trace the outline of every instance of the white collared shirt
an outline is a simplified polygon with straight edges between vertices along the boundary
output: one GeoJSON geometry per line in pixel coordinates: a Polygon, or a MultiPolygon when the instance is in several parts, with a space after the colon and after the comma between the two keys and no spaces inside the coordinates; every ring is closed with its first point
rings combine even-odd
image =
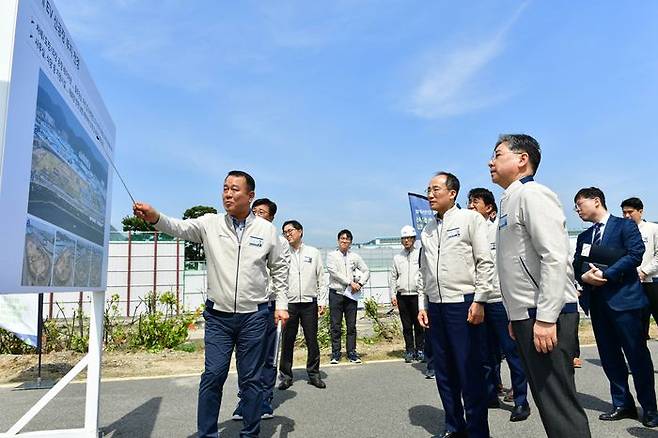
{"type": "MultiPolygon", "coordinates": [[[[610,213],[606,213],[606,214],[602,220],[594,223],[596,225],[597,223],[601,223],[602,225],[600,229],[600,235],[602,240],[603,237],[605,228],[610,217],[610,213]]],[[[594,241],[594,237],[595,233],[592,233],[592,244],[594,241]]]]}

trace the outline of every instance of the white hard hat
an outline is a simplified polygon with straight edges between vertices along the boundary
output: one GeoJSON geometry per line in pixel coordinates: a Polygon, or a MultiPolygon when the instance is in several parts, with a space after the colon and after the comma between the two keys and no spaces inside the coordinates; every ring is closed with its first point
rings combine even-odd
{"type": "Polygon", "coordinates": [[[416,231],[413,227],[409,225],[405,225],[401,230],[401,238],[408,237],[416,237],[416,231]]]}

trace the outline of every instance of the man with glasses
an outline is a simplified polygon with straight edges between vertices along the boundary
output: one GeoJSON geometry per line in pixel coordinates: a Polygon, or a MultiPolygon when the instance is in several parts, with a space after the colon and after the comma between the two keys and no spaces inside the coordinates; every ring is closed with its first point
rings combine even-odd
{"type": "Polygon", "coordinates": [[[199,389],[197,416],[198,438],[218,438],[218,420],[224,384],[228,375],[232,353],[235,348],[239,385],[242,390],[243,412],[243,427],[239,435],[246,437],[259,436],[263,394],[260,383],[261,371],[266,355],[264,339],[271,316],[268,310],[268,277],[271,281],[271,289],[277,297],[274,319],[284,321],[288,319],[286,289],[288,274],[288,266],[283,247],[275,227],[267,221],[254,215],[249,208],[255,194],[255,181],[247,172],[230,170],[224,181],[222,199],[226,214],[207,214],[198,218],[181,220],[165,216],[148,204],[136,202],[132,209],[136,216],[152,224],[157,229],[170,235],[196,243],[203,243],[207,262],[208,286],[204,313],[205,325],[205,363],[199,389]]]}
{"type": "Polygon", "coordinates": [[[338,233],[338,248],[327,255],[327,269],[329,273],[329,301],[332,351],[331,364],[338,364],[341,358],[342,321],[344,316],[346,324],[346,349],[349,362],[359,364],[361,360],[356,350],[356,321],[358,298],[353,294],[358,294],[365,283],[369,280],[370,274],[368,267],[359,255],[349,250],[354,239],[350,230],[344,229],[338,233]]]}
{"type": "MultiPolygon", "coordinates": [[[[274,387],[276,383],[275,351],[276,345],[276,326],[273,316],[268,321],[266,335],[264,341],[264,347],[266,352],[265,361],[261,373],[261,386],[263,394],[263,401],[261,409],[261,419],[271,419],[274,417],[272,404],[274,387]]],[[[277,211],[277,204],[267,198],[261,198],[254,201],[251,208],[254,215],[264,219],[271,223],[273,222],[277,211]]],[[[238,421],[243,419],[243,404],[241,394],[243,393],[239,387],[238,396],[238,404],[233,412],[232,419],[238,421]]],[[[267,288],[270,292],[268,309],[271,316],[274,314],[276,297],[273,292],[270,281],[267,288]]],[[[281,243],[286,261],[289,265],[290,255],[287,242],[283,237],[278,236],[281,243]]]]}
{"type": "Polygon", "coordinates": [[[481,215],[473,211],[457,208],[456,201],[460,186],[459,180],[451,173],[439,172],[429,182],[427,193],[430,207],[437,214],[424,228],[421,234],[422,251],[420,258],[420,270],[418,306],[418,319],[422,326],[430,331],[428,338],[431,344],[438,391],[445,411],[445,431],[442,438],[468,437],[473,438],[489,438],[489,431],[484,366],[485,328],[482,324],[484,317],[484,306],[492,290],[494,266],[487,238],[487,225],[481,215]]]}
{"type": "Polygon", "coordinates": [[[504,189],[500,202],[496,255],[501,291],[510,322],[509,326],[510,336],[515,339],[531,390],[548,438],[591,437],[587,417],[577,398],[572,361],[574,355],[578,322],[577,295],[572,267],[569,262],[570,252],[565,216],[558,197],[546,187],[534,181],[541,159],[541,151],[538,142],[528,134],[501,135],[494,148],[494,153],[488,165],[492,181],[504,189]]]}
{"type": "Polygon", "coordinates": [[[574,198],[577,212],[582,220],[593,223],[591,227],[578,236],[573,264],[577,279],[583,288],[580,300],[583,309],[590,314],[602,367],[609,381],[613,407],[611,411],[600,414],[599,419],[605,421],[615,421],[627,418],[638,419],[638,412],[629,387],[627,361],[634,381],[638,401],[643,411],[642,425],[652,428],[658,426],[658,416],[654,380],[654,370],[644,331],[644,316],[648,302],[640,283],[637,268],[641,263],[645,249],[640,231],[634,221],[613,216],[608,213],[603,192],[595,186],[579,190],[574,198]]]}
{"type": "Polygon", "coordinates": [[[293,385],[293,375],[292,371],[294,346],[300,322],[302,327],[307,350],[307,358],[306,369],[308,377],[308,383],[320,389],[326,388],[326,384],[320,377],[320,351],[317,338],[318,328],[318,316],[324,314],[327,300],[327,288],[324,276],[324,268],[319,250],[302,242],[303,230],[302,224],[295,220],[287,220],[282,227],[283,234],[290,246],[291,255],[287,295],[288,303],[289,319],[283,332],[282,350],[280,364],[280,371],[283,379],[278,388],[284,390],[293,385]]]}
{"type": "MultiPolygon", "coordinates": [[[[494,267],[494,278],[492,291],[485,305],[485,322],[487,334],[487,365],[485,369],[487,373],[487,382],[489,389],[489,407],[496,407],[500,404],[497,397],[499,385],[502,387],[500,375],[501,351],[503,353],[510,369],[514,407],[509,420],[515,422],[526,420],[530,414],[530,409],[527,399],[527,380],[514,341],[509,334],[508,328],[509,320],[502,299],[497,271],[494,267]]],[[[496,258],[496,235],[498,227],[498,221],[496,217],[497,209],[493,193],[485,188],[474,188],[468,192],[468,208],[481,214],[487,223],[488,235],[488,241],[492,254],[492,258],[496,258]]]]}

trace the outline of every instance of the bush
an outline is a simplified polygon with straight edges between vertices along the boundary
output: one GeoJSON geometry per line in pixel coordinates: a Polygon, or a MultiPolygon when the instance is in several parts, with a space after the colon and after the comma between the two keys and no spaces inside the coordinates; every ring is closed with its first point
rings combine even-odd
{"type": "MultiPolygon", "coordinates": [[[[201,315],[202,307],[195,311],[178,313],[178,305],[175,295],[171,292],[165,292],[159,295],[151,291],[140,303],[132,319],[125,319],[120,315],[118,294],[114,294],[107,303],[104,313],[104,349],[108,351],[124,349],[158,351],[179,346],[181,351],[195,351],[195,344],[181,345],[188,339],[188,330],[201,315]],[[145,310],[141,313],[137,313],[140,308],[145,310]]],[[[58,319],[49,319],[44,322],[42,349],[44,353],[67,350],[87,353],[89,344],[89,318],[84,315],[81,306],[75,311],[72,318],[67,318],[59,303],[55,303],[58,308],[58,319]]],[[[0,353],[21,354],[35,352],[34,348],[27,345],[10,332],[0,329],[0,353]]]]}
{"type": "Polygon", "coordinates": [[[387,323],[380,319],[378,302],[372,298],[367,298],[364,302],[366,318],[367,317],[372,320],[376,339],[385,339],[389,341],[393,340],[395,336],[400,335],[400,328],[396,321],[387,323]]]}
{"type": "Polygon", "coordinates": [[[137,327],[130,331],[128,335],[128,346],[132,349],[146,349],[150,351],[159,351],[163,349],[176,347],[187,340],[189,327],[198,319],[203,309],[199,308],[193,313],[186,312],[175,314],[174,307],[178,305],[175,296],[172,292],[166,292],[158,296],[156,292],[150,292],[143,300],[147,310],[146,314],[139,315],[137,327]],[[158,304],[165,309],[160,311],[158,304]]]}

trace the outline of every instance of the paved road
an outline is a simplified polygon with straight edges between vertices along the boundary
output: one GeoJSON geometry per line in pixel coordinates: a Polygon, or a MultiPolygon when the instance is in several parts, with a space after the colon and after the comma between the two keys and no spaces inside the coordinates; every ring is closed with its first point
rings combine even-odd
{"type": "MultiPolygon", "coordinates": [[[[361,437],[428,437],[443,432],[443,414],[434,381],[424,379],[419,366],[395,362],[324,367],[327,390],[320,390],[306,384],[303,370],[297,370],[294,386],[286,391],[275,391],[275,418],[262,423],[261,437],[301,437],[305,438],[342,436],[361,437]]],[[[194,436],[198,376],[106,382],[102,385],[101,424],[107,437],[160,437],[185,438],[194,436]]],[[[658,437],[658,431],[646,429],[637,421],[625,420],[613,423],[600,422],[596,417],[610,408],[608,388],[594,347],[583,347],[584,366],[576,373],[581,402],[588,413],[593,437],[658,437]]],[[[36,417],[26,430],[81,427],[83,420],[84,384],[72,384],[36,417]]],[[[533,404],[533,415],[523,423],[508,423],[510,408],[490,410],[490,428],[493,437],[538,437],[545,436],[533,404]]],[[[0,430],[5,431],[39,398],[43,391],[13,391],[9,388],[0,388],[0,430]]],[[[240,423],[230,420],[229,416],[236,402],[236,375],[230,374],[220,416],[220,428],[225,438],[238,436],[240,423]]],[[[658,342],[651,342],[650,347],[656,359],[658,352],[658,342]]]]}

